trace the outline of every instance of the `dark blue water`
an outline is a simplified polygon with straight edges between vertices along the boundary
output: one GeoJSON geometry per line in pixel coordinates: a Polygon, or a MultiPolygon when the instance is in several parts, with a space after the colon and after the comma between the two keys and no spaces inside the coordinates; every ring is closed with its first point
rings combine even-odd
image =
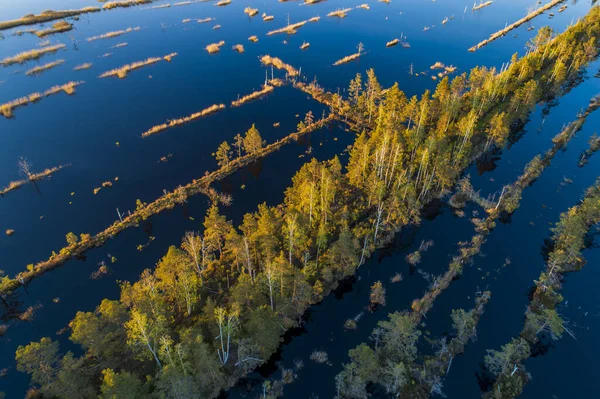
{"type": "MultiPolygon", "coordinates": [[[[290,133],[308,110],[320,116],[324,107],[289,87],[278,88],[265,98],[169,130],[145,140],[138,136],[155,124],[191,114],[217,102],[225,104],[260,87],[266,74],[258,59],[263,53],[279,57],[330,90],[344,89],[356,73],[373,67],[384,87],[397,81],[408,94],[419,94],[436,84],[428,75],[410,76],[411,63],[415,72],[427,71],[436,60],[457,66],[460,73],[476,65],[499,66],[515,52],[524,53],[524,43],[535,33],[525,26],[473,54],[465,50],[498,29],[524,15],[527,5],[517,0],[503,0],[477,12],[465,11],[463,1],[396,1],[389,4],[370,2],[371,10],[353,9],[344,20],[324,16],[333,9],[358,5],[365,1],[330,1],[311,6],[270,1],[252,3],[260,11],[276,17],[270,23],[242,14],[247,3],[235,1],[225,8],[206,3],[152,10],[144,6],[85,15],[74,23],[75,30],[46,38],[53,43],[65,43],[67,49],[28,63],[0,69],[0,103],[73,80],[85,80],[74,96],[59,94],[15,110],[13,119],[0,118],[0,186],[20,178],[16,162],[21,155],[28,158],[37,170],[67,162],[72,165],[35,187],[29,185],[0,198],[0,231],[16,229],[14,237],[0,236],[0,268],[12,275],[64,246],[66,232],[96,234],[117,219],[116,209],[132,211],[138,198],[146,202],[217,167],[212,154],[220,143],[244,132],[254,123],[269,143],[290,133]],[[163,62],[131,72],[126,79],[97,79],[102,72],[132,62],[173,52],[180,53],[171,63],[163,62]],[[320,15],[321,22],[307,24],[294,35],[265,36],[266,32],[286,25],[288,14],[292,23],[320,15]],[[66,63],[36,77],[25,76],[27,68],[62,58],[66,63]],[[364,42],[366,53],[359,61],[333,68],[332,62],[356,51],[356,44],[364,42]],[[142,29],[119,37],[88,43],[85,38],[138,25],[142,29]],[[403,34],[412,48],[386,48],[384,43],[403,34]],[[209,55],[204,46],[225,39],[221,53],[209,55]],[[183,18],[216,18],[213,24],[182,23],[183,18]],[[117,176],[118,182],[94,195],[92,189],[117,176]],[[91,69],[75,72],[73,66],[92,61],[91,69]],[[240,42],[247,50],[241,55],[230,48],[240,42]],[[311,42],[309,50],[298,50],[303,41],[311,42]],[[258,35],[259,43],[248,42],[249,35],[258,35]],[[454,19],[442,26],[442,19],[455,15],[454,19]],[[110,48],[125,41],[126,48],[110,48]],[[167,163],[157,161],[170,153],[167,163]]],[[[432,311],[431,329],[435,334],[449,329],[449,307],[471,307],[476,285],[498,284],[480,329],[480,341],[462,357],[465,367],[454,365],[445,387],[453,397],[464,397],[462,389],[474,398],[479,392],[474,374],[486,348],[497,348],[520,330],[526,291],[543,266],[540,249],[549,227],[597,175],[598,161],[593,157],[583,170],[576,169],[576,160],[598,120],[593,116],[566,153],[556,157],[565,161],[564,169],[551,167],[526,195],[510,226],[499,226],[484,249],[488,255],[448,291],[432,311]],[[494,281],[492,276],[480,281],[482,271],[496,269],[508,255],[513,262],[494,281]],[[555,193],[563,174],[575,182],[555,193]],[[511,253],[493,252],[495,246],[512,248],[511,253]],[[495,330],[501,314],[504,330],[495,330]],[[521,251],[525,266],[517,264],[521,251]],[[539,208],[541,197],[548,208],[539,208]],[[528,234],[520,239],[516,232],[528,234]]],[[[417,274],[410,276],[403,256],[427,238],[436,241],[419,267],[430,273],[442,274],[459,241],[472,236],[470,223],[444,208],[436,219],[402,233],[383,260],[374,258],[362,267],[353,290],[340,299],[331,296],[313,310],[305,335],[294,338],[281,354],[286,365],[300,355],[306,359],[299,381],[286,391],[286,395],[305,398],[313,391],[330,398],[334,379],[349,349],[366,340],[376,322],[420,295],[428,284],[417,274]],[[368,287],[379,278],[388,287],[388,306],[361,319],[358,331],[343,333],[343,321],[358,314],[368,302],[368,287]],[[314,348],[328,351],[333,367],[311,364],[307,356],[314,348]],[[399,270],[406,279],[393,285],[388,279],[399,270]]],[[[15,347],[48,335],[61,341],[62,349],[71,349],[65,335],[57,337],[56,332],[67,325],[77,310],[91,311],[103,298],[118,298],[117,280],[134,280],[143,269],[152,267],[170,245],[177,245],[186,230],[199,229],[209,201],[198,195],[184,206],[151,218],[146,225],[125,232],[101,248],[89,252],[85,262],[73,261],[31,283],[23,305],[42,305],[32,322],[12,324],[1,342],[0,368],[9,367],[8,375],[0,380],[0,389],[12,397],[21,397],[28,383],[28,377],[14,370],[15,347]],[[111,255],[118,259],[108,276],[93,281],[88,276],[111,255]],[[150,235],[157,238],[141,253],[135,247],[147,243],[150,235]]],[[[222,211],[237,224],[260,203],[278,204],[295,171],[312,156],[325,160],[337,154],[345,161],[344,151],[355,135],[336,126],[319,131],[216,184],[215,188],[232,194],[234,203],[222,211]]],[[[550,139],[598,90],[598,79],[590,79],[554,107],[542,125],[541,111],[534,114],[523,138],[501,155],[495,171],[478,176],[475,167],[470,171],[475,187],[489,194],[514,178],[530,158],[550,146],[550,139]]],[[[16,2],[0,1],[0,19],[4,20],[49,9],[81,8],[92,4],[79,0],[27,0],[16,2]]],[[[590,8],[589,2],[578,2],[550,20],[546,14],[531,22],[536,27],[549,24],[560,31],[590,8]]],[[[41,40],[33,35],[13,36],[6,30],[0,44],[0,59],[36,47],[41,40]]],[[[565,361],[558,350],[530,363],[547,376],[552,363],[565,361]]],[[[598,304],[576,289],[574,302],[591,309],[598,304]]],[[[541,395],[559,391],[534,382],[529,389],[541,395]]],[[[581,324],[591,328],[575,344],[580,352],[585,335],[593,340],[595,324],[581,324]]],[[[580,382],[585,374],[573,372],[573,378],[580,382]]],[[[556,346],[567,345],[568,337],[556,346]]]]}

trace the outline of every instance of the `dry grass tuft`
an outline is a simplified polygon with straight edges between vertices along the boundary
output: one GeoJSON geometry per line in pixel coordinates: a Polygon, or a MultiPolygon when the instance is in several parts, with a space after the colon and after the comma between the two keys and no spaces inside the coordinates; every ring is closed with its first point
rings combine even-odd
{"type": "Polygon", "coordinates": [[[245,12],[248,16],[252,17],[258,14],[259,10],[254,8],[248,7],[247,6],[244,10],[244,14],[245,12]]]}
{"type": "Polygon", "coordinates": [[[44,97],[46,97],[58,93],[62,91],[70,95],[75,92],[75,87],[85,82],[75,82],[71,81],[63,85],[58,86],[54,86],[43,93],[36,92],[31,94],[27,96],[22,97],[0,105],[0,114],[7,118],[12,118],[14,109],[37,101],[44,97]]]}
{"type": "Polygon", "coordinates": [[[357,9],[360,8],[367,10],[370,10],[370,6],[369,5],[365,3],[366,4],[362,4],[356,7],[357,9]]]}
{"type": "Polygon", "coordinates": [[[288,25],[284,27],[274,30],[268,32],[267,35],[272,35],[280,33],[285,33],[292,34],[296,33],[296,30],[304,25],[308,22],[306,19],[305,21],[301,21],[293,24],[288,25]]]}
{"type": "Polygon", "coordinates": [[[60,59],[49,63],[32,68],[27,71],[26,70],[26,75],[30,76],[39,74],[45,71],[60,65],[64,64],[65,60],[64,59],[60,59]]]}
{"type": "Polygon", "coordinates": [[[94,40],[106,39],[115,37],[128,33],[135,31],[139,31],[140,27],[131,28],[131,27],[124,30],[120,30],[116,31],[108,32],[104,34],[96,36],[95,36],[85,39],[89,42],[96,41],[94,40]]]}
{"type": "Polygon", "coordinates": [[[200,23],[206,23],[210,22],[214,20],[214,18],[210,17],[203,19],[198,19],[197,22],[200,23]]]}
{"type": "Polygon", "coordinates": [[[338,9],[327,14],[328,17],[335,17],[344,18],[346,17],[348,12],[352,11],[352,8],[347,8],[343,9],[338,9]]]}
{"type": "Polygon", "coordinates": [[[359,58],[362,54],[360,53],[356,53],[342,58],[334,63],[333,66],[336,66],[347,63],[359,58]]]}
{"type": "Polygon", "coordinates": [[[148,4],[152,2],[154,0],[125,0],[121,1],[114,1],[105,3],[102,7],[102,9],[108,10],[116,8],[123,8],[144,4],[148,4]]]}
{"type": "Polygon", "coordinates": [[[244,46],[241,44],[237,44],[233,46],[233,50],[237,51],[239,53],[244,53],[244,46]]]}
{"type": "MultiPolygon", "coordinates": [[[[47,168],[41,172],[32,174],[26,179],[11,182],[5,187],[0,190],[0,195],[4,195],[8,193],[21,187],[26,184],[30,181],[37,181],[42,180],[47,177],[53,174],[70,165],[62,165],[57,167],[47,168]]],[[[8,235],[8,229],[7,232],[8,235]]]]}
{"type": "Polygon", "coordinates": [[[50,11],[45,11],[37,15],[30,14],[18,19],[0,22],[0,30],[3,30],[21,26],[36,24],[69,17],[92,12],[98,12],[102,10],[98,7],[86,7],[79,10],[50,11]]]}
{"type": "Polygon", "coordinates": [[[260,97],[261,97],[273,91],[274,90],[273,86],[269,85],[264,85],[263,89],[259,91],[256,91],[248,95],[242,97],[237,100],[232,102],[231,105],[232,107],[236,107],[260,97]]]}
{"type": "Polygon", "coordinates": [[[53,53],[66,47],[63,43],[55,45],[44,47],[40,49],[34,49],[20,53],[14,56],[4,58],[0,63],[1,65],[6,66],[18,63],[21,64],[27,61],[37,59],[46,54],[53,53]]]}
{"type": "Polygon", "coordinates": [[[51,34],[59,33],[68,31],[72,30],[73,26],[73,25],[68,22],[64,21],[60,21],[54,24],[53,24],[52,28],[47,29],[38,31],[35,31],[35,34],[39,37],[44,37],[51,34]]]}
{"type": "Polygon", "coordinates": [[[258,42],[259,39],[258,38],[256,35],[252,35],[254,36],[250,36],[248,39],[249,41],[254,42],[258,42]]]}
{"type": "Polygon", "coordinates": [[[391,47],[395,46],[399,43],[399,39],[395,38],[397,39],[394,39],[386,43],[386,47],[391,47]]]}
{"type": "Polygon", "coordinates": [[[199,112],[193,114],[189,116],[177,119],[171,120],[166,123],[159,125],[153,127],[140,135],[144,138],[162,131],[175,126],[184,124],[194,120],[208,115],[219,111],[225,109],[225,104],[215,104],[199,112]]]}
{"type": "Polygon", "coordinates": [[[88,69],[92,66],[92,63],[83,63],[85,64],[81,64],[74,67],[73,70],[76,71],[88,69]]]}
{"type": "Polygon", "coordinates": [[[308,20],[308,22],[314,23],[315,22],[319,22],[321,17],[319,16],[315,16],[317,17],[313,17],[308,20]]]}
{"type": "Polygon", "coordinates": [[[231,2],[231,0],[221,0],[216,3],[215,2],[215,6],[225,6],[230,4],[231,2]]]}
{"type": "MultiPolygon", "coordinates": [[[[106,72],[100,75],[99,78],[102,78],[116,76],[121,79],[125,78],[130,71],[141,68],[145,66],[153,64],[163,60],[163,58],[157,57],[152,57],[142,61],[136,62],[129,64],[123,66],[106,72]]],[[[164,58],[173,56],[172,54],[164,58]]]]}
{"type": "Polygon", "coordinates": [[[307,49],[310,45],[310,43],[308,42],[303,42],[303,43],[300,47],[301,50],[303,50],[307,49]]]}
{"type": "Polygon", "coordinates": [[[225,41],[221,41],[217,43],[210,44],[205,48],[207,52],[212,53],[216,53],[220,51],[220,47],[222,47],[225,43],[225,41]]]}
{"type": "Polygon", "coordinates": [[[266,56],[261,57],[261,62],[265,65],[272,65],[278,69],[283,69],[287,71],[289,76],[295,76],[299,75],[299,72],[295,68],[290,65],[285,63],[280,59],[276,57],[272,57],[268,55],[264,55],[266,56]]]}
{"type": "Polygon", "coordinates": [[[263,21],[271,21],[275,18],[274,17],[273,15],[268,15],[265,13],[263,13],[262,16],[263,21]]]}
{"type": "Polygon", "coordinates": [[[175,52],[164,56],[163,59],[168,62],[171,62],[174,57],[178,55],[179,54],[175,52]]]}

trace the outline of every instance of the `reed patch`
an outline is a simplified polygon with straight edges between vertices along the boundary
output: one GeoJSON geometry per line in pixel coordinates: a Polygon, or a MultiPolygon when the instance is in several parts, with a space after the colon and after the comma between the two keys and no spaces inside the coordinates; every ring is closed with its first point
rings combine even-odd
{"type": "Polygon", "coordinates": [[[13,56],[4,58],[0,63],[0,64],[4,66],[8,66],[14,64],[20,64],[24,63],[28,61],[37,59],[47,54],[54,53],[67,47],[63,44],[56,44],[58,45],[47,46],[40,49],[34,49],[22,52],[13,56]]]}
{"type": "Polygon", "coordinates": [[[217,112],[226,108],[224,104],[215,104],[199,112],[192,114],[189,116],[172,120],[169,121],[163,124],[154,126],[142,134],[141,137],[145,138],[163,131],[169,128],[187,123],[197,119],[217,112]]]}
{"type": "Polygon", "coordinates": [[[14,109],[20,107],[36,102],[45,97],[58,93],[62,91],[69,95],[74,94],[76,86],[85,83],[81,81],[77,82],[72,81],[65,84],[57,86],[54,86],[42,93],[38,92],[33,93],[27,96],[22,97],[0,105],[0,113],[6,118],[12,118],[14,109]]]}
{"type": "Polygon", "coordinates": [[[26,75],[31,76],[37,75],[43,72],[60,65],[64,64],[65,60],[61,59],[51,62],[32,68],[27,71],[26,70],[26,75]]]}

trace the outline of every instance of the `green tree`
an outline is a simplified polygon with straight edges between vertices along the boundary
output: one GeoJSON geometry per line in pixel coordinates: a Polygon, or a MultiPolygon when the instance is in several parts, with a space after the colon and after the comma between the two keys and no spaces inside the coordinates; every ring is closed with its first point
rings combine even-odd
{"type": "Polygon", "coordinates": [[[126,398],[137,399],[148,398],[148,393],[143,384],[135,375],[125,371],[119,373],[109,368],[102,371],[101,394],[99,395],[99,399],[122,399],[126,398]]]}
{"type": "Polygon", "coordinates": [[[78,240],[78,237],[73,232],[69,232],[66,236],[66,240],[69,246],[73,246],[77,244],[78,240]]]}
{"type": "Polygon", "coordinates": [[[225,142],[221,143],[217,150],[215,154],[215,157],[220,167],[224,167],[228,165],[229,164],[231,155],[232,155],[231,148],[227,142],[228,141],[223,141],[225,142]]]}
{"type": "Polygon", "coordinates": [[[246,153],[252,154],[258,152],[263,147],[264,143],[258,130],[254,123],[251,128],[246,132],[244,139],[244,149],[246,153]]]}

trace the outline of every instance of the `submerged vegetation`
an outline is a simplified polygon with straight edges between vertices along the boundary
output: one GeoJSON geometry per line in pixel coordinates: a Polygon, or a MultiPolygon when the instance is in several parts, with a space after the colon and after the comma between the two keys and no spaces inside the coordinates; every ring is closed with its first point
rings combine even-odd
{"type": "Polygon", "coordinates": [[[14,109],[23,106],[36,102],[45,97],[62,92],[70,95],[74,94],[76,85],[77,86],[85,82],[78,82],[72,81],[59,86],[54,86],[42,93],[38,92],[11,101],[0,105],[0,113],[6,118],[12,118],[14,109]]]}

